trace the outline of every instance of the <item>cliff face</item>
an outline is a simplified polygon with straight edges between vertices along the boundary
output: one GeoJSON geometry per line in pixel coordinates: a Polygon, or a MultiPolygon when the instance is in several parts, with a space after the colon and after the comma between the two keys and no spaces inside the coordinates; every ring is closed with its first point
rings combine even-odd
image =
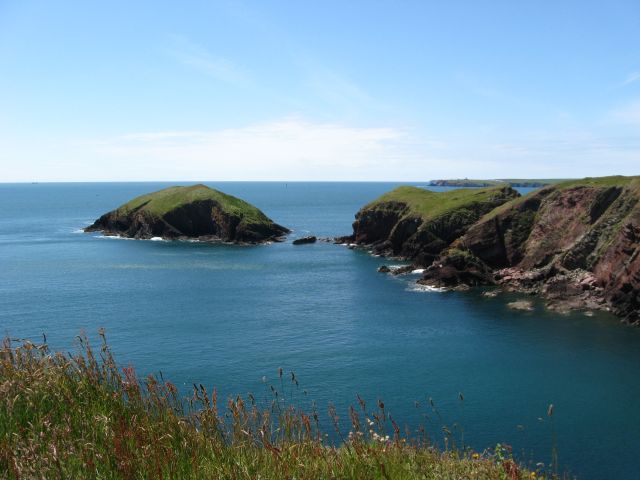
{"type": "Polygon", "coordinates": [[[116,209],[103,215],[84,231],[101,231],[107,234],[139,239],[146,239],[157,237],[168,239],[199,239],[203,241],[216,241],[246,243],[259,243],[277,239],[287,233],[288,229],[276,224],[255,207],[239,199],[202,185],[188,187],[173,187],[138,197],[116,209]]]}
{"type": "Polygon", "coordinates": [[[425,273],[421,283],[450,286],[456,284],[501,284],[509,289],[539,294],[548,299],[550,306],[561,310],[575,308],[607,308],[631,323],[640,323],[640,177],[606,177],[568,182],[545,188],[528,196],[513,201],[486,215],[466,231],[425,273]],[[463,280],[472,270],[475,274],[472,282],[463,280]]]}
{"type": "Polygon", "coordinates": [[[400,187],[386,194],[362,208],[357,214],[353,227],[353,235],[340,240],[353,242],[371,249],[376,254],[413,260],[418,265],[427,266],[452,242],[466,232],[467,228],[488,212],[512,199],[518,197],[518,193],[509,187],[504,186],[484,189],[462,189],[445,192],[436,192],[414,187],[400,187]]]}

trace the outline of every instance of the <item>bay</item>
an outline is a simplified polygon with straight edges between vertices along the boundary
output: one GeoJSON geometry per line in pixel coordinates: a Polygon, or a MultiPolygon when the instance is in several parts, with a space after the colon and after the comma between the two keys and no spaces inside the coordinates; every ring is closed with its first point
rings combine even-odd
{"type": "Polygon", "coordinates": [[[640,361],[640,332],[603,313],[590,317],[577,313],[563,315],[547,312],[540,301],[533,312],[514,312],[505,307],[510,295],[487,300],[477,292],[426,292],[415,288],[416,275],[396,277],[376,273],[377,266],[394,262],[326,242],[293,247],[290,240],[307,234],[325,237],[349,234],[355,211],[398,183],[365,183],[206,182],[211,186],[254,203],[275,221],[294,230],[286,242],[254,247],[114,239],[81,232],[94,218],[136,196],[171,184],[149,183],[0,184],[0,335],[39,340],[44,332],[53,349],[73,350],[73,338],[84,330],[94,342],[102,326],[121,365],[134,365],[141,376],[160,371],[187,392],[193,382],[217,388],[222,396],[252,392],[259,398],[268,397],[268,385],[279,385],[278,368],[295,372],[301,388],[285,383],[285,394],[304,407],[315,401],[322,412],[335,403],[347,432],[347,408],[359,393],[371,406],[380,398],[399,424],[414,430],[424,423],[435,439],[442,439],[441,428],[446,423],[459,441],[479,450],[505,441],[523,461],[550,463],[553,447],[557,448],[562,468],[583,478],[636,478],[636,460],[640,453],[640,384],[637,371],[640,361]],[[546,417],[548,404],[554,404],[554,418],[546,417]],[[439,417],[428,404],[429,397],[437,404],[439,417]]]}

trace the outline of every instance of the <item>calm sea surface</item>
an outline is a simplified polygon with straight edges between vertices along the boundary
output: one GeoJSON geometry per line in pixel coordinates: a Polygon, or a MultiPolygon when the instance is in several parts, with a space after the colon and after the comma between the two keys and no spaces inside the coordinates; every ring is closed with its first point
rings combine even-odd
{"type": "Polygon", "coordinates": [[[424,423],[434,437],[441,438],[441,425],[461,424],[465,443],[479,450],[506,441],[523,460],[548,463],[555,442],[562,467],[582,478],[640,478],[636,465],[640,456],[640,330],[626,327],[610,316],[559,315],[545,312],[540,304],[532,314],[509,311],[505,297],[487,300],[476,293],[444,293],[417,291],[412,285],[417,276],[392,277],[375,272],[387,260],[329,243],[293,247],[290,240],[303,235],[334,236],[350,233],[354,213],[364,204],[398,184],[372,183],[212,183],[207,184],[249,201],[294,232],[285,243],[251,247],[111,239],[78,231],[99,215],[140,194],[168,186],[160,183],[48,184],[0,184],[0,334],[38,339],[44,331],[53,348],[74,349],[74,336],[84,330],[92,339],[103,326],[120,363],[135,365],[140,375],[159,371],[187,390],[193,382],[217,387],[222,394],[265,394],[264,376],[276,386],[278,368],[295,372],[302,386],[297,399],[304,406],[315,400],[322,412],[333,401],[347,426],[346,408],[361,394],[372,406],[379,397],[398,422],[413,429],[424,423]],[[549,403],[556,405],[552,424],[546,415],[549,403]],[[427,405],[432,396],[442,420],[427,405]]]}

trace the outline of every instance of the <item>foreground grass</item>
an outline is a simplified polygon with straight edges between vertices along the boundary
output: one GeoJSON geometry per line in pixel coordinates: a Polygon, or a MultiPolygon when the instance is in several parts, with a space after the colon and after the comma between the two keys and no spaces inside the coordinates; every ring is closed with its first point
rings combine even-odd
{"type": "MultiPolygon", "coordinates": [[[[179,399],[176,387],[170,382],[151,376],[139,382],[132,368],[118,369],[105,340],[97,352],[92,351],[85,338],[80,338],[81,351],[78,355],[51,353],[46,346],[26,342],[15,345],[6,339],[0,353],[0,478],[175,478],[290,479],[341,478],[368,479],[517,479],[542,477],[519,467],[512,459],[507,448],[499,447],[483,454],[455,451],[440,451],[430,447],[425,436],[414,440],[403,434],[379,401],[372,412],[360,398],[359,407],[350,409],[349,432],[339,446],[330,445],[320,427],[321,420],[317,411],[303,412],[282,402],[276,389],[272,388],[274,399],[270,405],[259,407],[253,397],[229,399],[224,406],[219,404],[216,393],[195,385],[190,399],[179,399]]],[[[338,415],[331,408],[326,422],[340,434],[338,415]]],[[[292,373],[290,382],[298,382],[292,373]]]]}

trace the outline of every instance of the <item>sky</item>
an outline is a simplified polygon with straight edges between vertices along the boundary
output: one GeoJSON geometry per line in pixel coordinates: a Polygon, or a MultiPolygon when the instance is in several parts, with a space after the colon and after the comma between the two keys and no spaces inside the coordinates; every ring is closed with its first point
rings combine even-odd
{"type": "Polygon", "coordinates": [[[640,1],[475,0],[463,1],[353,0],[291,1],[66,1],[0,0],[0,182],[61,181],[214,181],[235,180],[420,181],[443,178],[561,178],[640,173],[640,1]]]}

